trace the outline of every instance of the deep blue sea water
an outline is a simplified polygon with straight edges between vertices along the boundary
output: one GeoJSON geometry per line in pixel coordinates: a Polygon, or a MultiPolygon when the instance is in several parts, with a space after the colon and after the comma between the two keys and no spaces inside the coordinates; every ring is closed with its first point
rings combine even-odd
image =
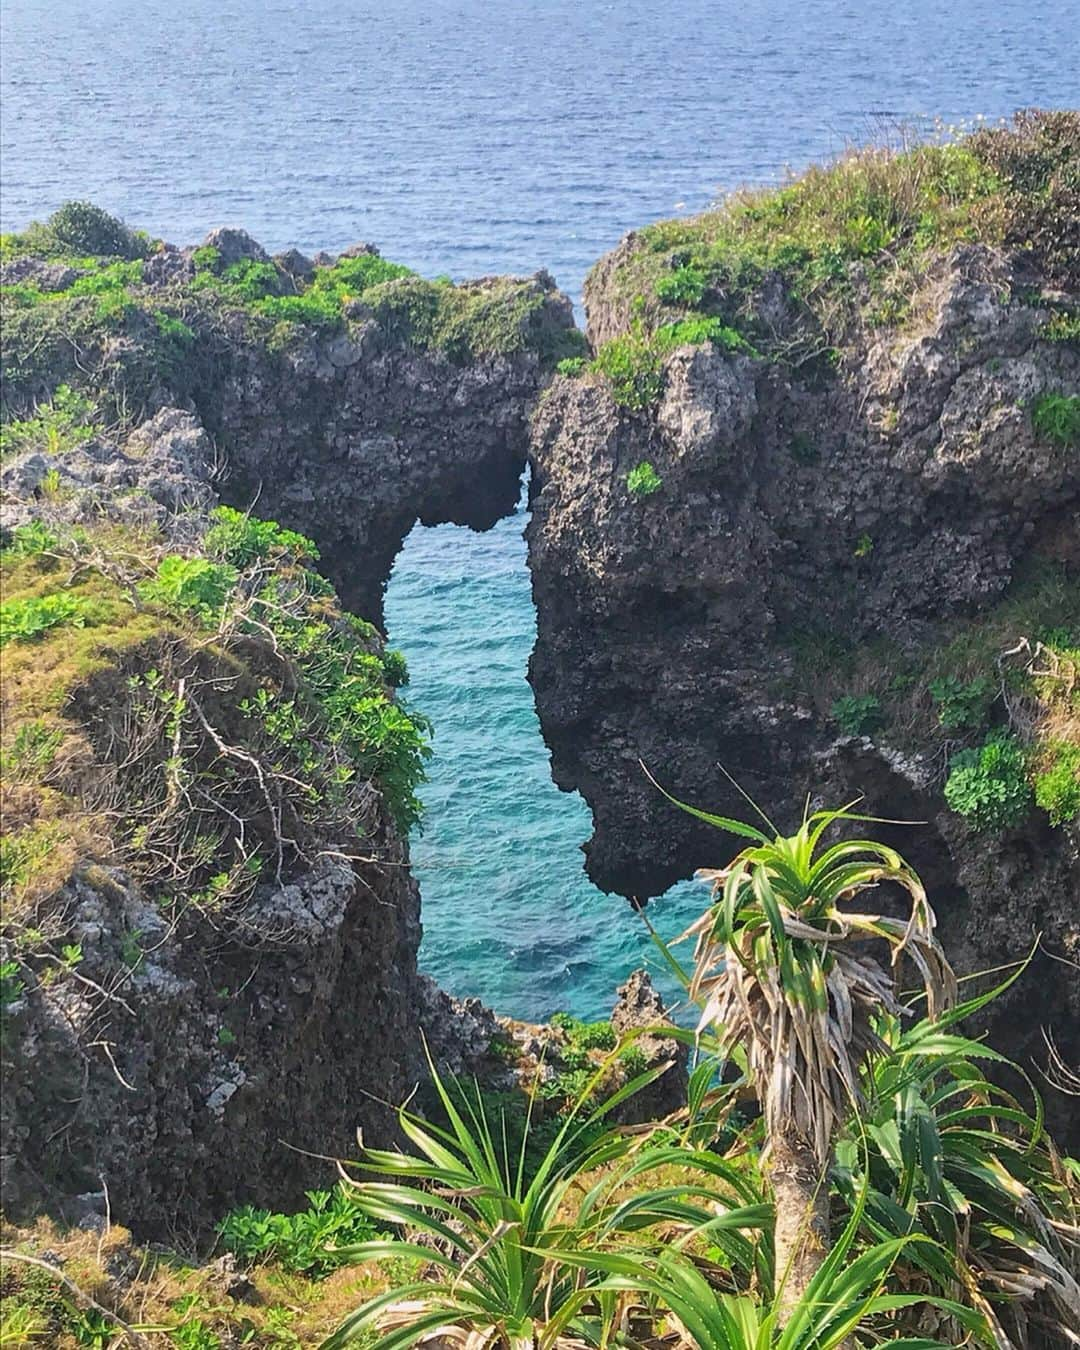
{"type": "MultiPolygon", "coordinates": [[[[241,223],[268,247],[337,248],[364,238],[426,274],[458,277],[547,267],[575,298],[587,267],[630,227],[706,206],[720,189],[767,180],[856,141],[911,125],[920,129],[1006,115],[1019,106],[1080,104],[1080,0],[906,0],[890,5],[844,0],[742,0],[620,0],[380,0],[5,0],[0,7],[0,226],[13,230],[72,197],[86,197],[176,243],[199,239],[212,224],[241,223]]],[[[519,514],[482,536],[452,527],[414,530],[396,566],[386,607],[392,639],[411,657],[413,698],[437,726],[425,834],[415,843],[426,929],[422,960],[451,989],[479,994],[505,1012],[538,1017],[561,1005],[589,1017],[607,1009],[615,982],[647,951],[640,927],[624,902],[601,895],[584,880],[578,847],[590,830],[585,805],[553,788],[524,672],[534,626],[519,514]]],[[[656,906],[657,923],[671,932],[700,900],[685,887],[656,906]]]]}

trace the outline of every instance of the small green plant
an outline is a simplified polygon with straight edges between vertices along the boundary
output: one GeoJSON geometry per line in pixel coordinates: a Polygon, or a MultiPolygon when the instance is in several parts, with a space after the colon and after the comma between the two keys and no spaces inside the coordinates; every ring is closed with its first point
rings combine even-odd
{"type": "Polygon", "coordinates": [[[39,556],[55,548],[59,542],[57,538],[42,521],[36,519],[16,527],[12,532],[10,541],[3,553],[14,558],[19,558],[39,556]]]}
{"type": "Polygon", "coordinates": [[[981,676],[969,681],[964,681],[954,676],[946,676],[930,681],[929,690],[932,698],[937,705],[939,724],[949,730],[975,730],[984,725],[991,705],[996,695],[995,683],[988,677],[981,676]]]}
{"type": "Polygon", "coordinates": [[[659,491],[662,485],[662,480],[652,464],[648,461],[642,461],[628,473],[626,481],[627,489],[632,496],[639,499],[643,499],[659,491]]]}
{"type": "Polygon", "coordinates": [[[403,653],[395,649],[388,649],[383,652],[382,661],[383,672],[387,684],[392,688],[402,688],[407,686],[409,682],[409,674],[407,662],[403,653]]]}
{"type": "Polygon", "coordinates": [[[158,566],[156,577],[140,584],[139,593],[144,600],[153,601],[184,610],[191,609],[211,615],[220,610],[229,592],[236,583],[238,576],[237,570],[229,564],[198,557],[192,558],[170,555],[161,560],[158,566]]]}
{"type": "Polygon", "coordinates": [[[185,1321],[170,1331],[169,1338],[173,1344],[184,1350],[221,1350],[221,1339],[202,1317],[194,1317],[185,1321]]]}
{"type": "Polygon", "coordinates": [[[853,556],[857,559],[864,559],[870,556],[874,549],[874,542],[872,536],[864,531],[859,537],[853,552],[853,556]]]}
{"type": "Polygon", "coordinates": [[[60,959],[63,966],[68,970],[72,970],[83,961],[84,955],[81,944],[71,944],[62,946],[60,959]]]}
{"type": "Polygon", "coordinates": [[[1000,831],[1021,824],[1030,809],[1032,794],[1027,781],[1024,751],[1015,736],[1000,729],[991,733],[981,747],[962,751],[951,758],[944,793],[948,805],[965,818],[973,829],[980,831],[1000,831]]]}
{"type": "Polygon", "coordinates": [[[796,432],[792,437],[789,443],[789,451],[795,462],[803,466],[807,467],[817,464],[820,460],[820,452],[807,434],[803,432],[796,432]]]}
{"type": "Polygon", "coordinates": [[[1057,742],[1050,747],[1051,759],[1049,766],[1036,774],[1034,780],[1034,792],[1037,805],[1046,811],[1052,825],[1059,826],[1077,820],[1080,816],[1080,745],[1057,742]]]}
{"type": "Polygon", "coordinates": [[[835,701],[831,710],[832,716],[844,734],[853,736],[868,735],[880,729],[884,724],[884,716],[879,698],[873,694],[845,695],[835,701]]]}
{"type": "Polygon", "coordinates": [[[1071,449],[1080,447],[1080,397],[1055,394],[1045,394],[1033,401],[1031,414],[1033,427],[1041,438],[1071,449]]]}
{"type": "Polygon", "coordinates": [[[220,506],[211,513],[213,523],[204,538],[204,546],[208,554],[240,569],[248,567],[257,560],[274,557],[299,561],[318,561],[319,553],[313,541],[299,533],[282,527],[275,521],[257,519],[248,514],[227,506],[220,506]]]}
{"type": "Polygon", "coordinates": [[[41,721],[33,720],[21,725],[9,744],[0,753],[0,770],[14,780],[31,781],[39,780],[52,765],[63,738],[63,732],[57,728],[51,728],[41,721]]]}
{"type": "Polygon", "coordinates": [[[20,976],[20,968],[17,962],[11,961],[0,962],[0,1006],[5,1010],[22,996],[25,989],[24,983],[20,976]]]}
{"type": "Polygon", "coordinates": [[[217,1036],[217,1043],[222,1047],[229,1047],[235,1044],[237,1040],[235,1033],[227,1026],[221,1026],[218,1031],[217,1036]]]}
{"type": "Polygon", "coordinates": [[[120,958],[132,971],[137,973],[141,969],[145,958],[141,943],[142,933],[140,929],[128,929],[121,936],[119,951],[120,958]]]}
{"type": "Polygon", "coordinates": [[[658,297],[667,303],[696,307],[700,304],[708,287],[708,277],[702,268],[691,264],[681,266],[656,280],[655,290],[658,297]]]}
{"type": "Polygon", "coordinates": [[[580,356],[565,358],[559,361],[556,366],[557,373],[566,376],[575,377],[583,373],[588,365],[587,358],[580,356]]]}
{"type": "Polygon", "coordinates": [[[6,601],[0,604],[0,649],[11,640],[31,641],[50,629],[59,626],[83,627],[87,619],[88,603],[83,597],[62,592],[42,596],[6,601]]]}
{"type": "Polygon", "coordinates": [[[93,437],[95,430],[96,407],[93,401],[63,383],[57,387],[49,401],[38,405],[32,416],[24,420],[11,420],[0,426],[0,458],[35,451],[57,455],[93,437]]]}
{"type": "Polygon", "coordinates": [[[223,1246],[242,1259],[274,1261],[287,1270],[319,1280],[350,1261],[349,1253],[341,1249],[376,1238],[378,1231],[354,1202],[349,1192],[340,1185],[332,1191],[306,1191],[309,1207],[295,1214],[274,1213],[248,1206],[233,1210],[217,1227],[223,1246]]]}

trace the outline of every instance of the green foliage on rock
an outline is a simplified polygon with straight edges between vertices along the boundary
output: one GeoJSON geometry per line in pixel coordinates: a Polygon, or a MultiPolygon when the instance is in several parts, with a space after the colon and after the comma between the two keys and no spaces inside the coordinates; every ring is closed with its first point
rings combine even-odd
{"type": "Polygon", "coordinates": [[[627,489],[631,496],[640,499],[653,495],[662,488],[662,479],[650,461],[643,461],[629,471],[626,480],[627,489]]]}
{"type": "Polygon", "coordinates": [[[832,716],[844,734],[855,736],[868,735],[880,729],[885,723],[880,699],[872,693],[863,695],[846,695],[836,700],[832,706],[832,716]]]}
{"type": "Polygon", "coordinates": [[[905,321],[933,258],[959,243],[980,242],[1026,251],[1066,290],[1080,278],[1074,226],[1080,155],[1080,114],[1063,111],[1019,114],[1011,126],[982,129],[957,141],[852,149],[831,164],[815,165],[779,188],[737,191],[709,212],[648,225],[618,254],[615,265],[601,264],[585,286],[597,303],[637,317],[656,329],[678,312],[696,311],[721,319],[765,356],[811,374],[828,348],[845,342],[853,327],[892,328],[905,321]]]}
{"type": "Polygon", "coordinates": [[[66,384],[60,384],[48,401],[39,404],[30,418],[8,420],[0,424],[0,457],[4,458],[34,451],[47,454],[59,454],[94,436],[96,409],[92,400],[66,384]]]}
{"type": "Polygon", "coordinates": [[[13,640],[29,642],[58,625],[81,626],[86,622],[88,606],[82,598],[62,592],[56,592],[26,599],[16,598],[0,603],[0,648],[13,640]]]}
{"type": "Polygon", "coordinates": [[[347,1189],[340,1185],[329,1191],[307,1191],[308,1209],[292,1214],[274,1213],[247,1205],[232,1211],[217,1226],[223,1247],[245,1261],[272,1261],[284,1269],[317,1279],[323,1278],[351,1260],[342,1249],[376,1238],[377,1230],[353,1202],[347,1189]]]}
{"type": "Polygon", "coordinates": [[[980,676],[968,682],[950,674],[929,682],[929,691],[938,708],[938,716],[941,726],[950,730],[976,730],[984,724],[990,706],[996,696],[997,690],[990,676],[980,676]]]}
{"type": "Polygon", "coordinates": [[[1080,447],[1080,397],[1055,394],[1046,394],[1036,399],[1032,406],[1032,423],[1037,434],[1044,439],[1070,449],[1080,447]]]}
{"type": "Polygon", "coordinates": [[[951,759],[944,794],[949,806],[965,818],[973,829],[982,832],[998,831],[1019,826],[1031,808],[1032,794],[1027,778],[1024,750],[1016,737],[1005,731],[998,730],[991,733],[980,747],[961,751],[951,759]]]}
{"type": "Polygon", "coordinates": [[[149,251],[147,240],[127,227],[123,222],[92,203],[84,201],[69,201],[62,206],[43,224],[35,222],[21,234],[5,236],[3,254],[5,258],[26,255],[49,257],[94,256],[142,259],[149,251]]]}
{"type": "Polygon", "coordinates": [[[1046,811],[1053,826],[1060,826],[1080,819],[1080,744],[1053,741],[1048,748],[1048,764],[1034,775],[1034,794],[1037,805],[1046,811]]]}

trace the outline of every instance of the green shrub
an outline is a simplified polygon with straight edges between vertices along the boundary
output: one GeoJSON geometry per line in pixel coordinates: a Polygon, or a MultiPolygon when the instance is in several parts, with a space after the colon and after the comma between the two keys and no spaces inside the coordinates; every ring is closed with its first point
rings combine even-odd
{"type": "Polygon", "coordinates": [[[0,1008],[5,1009],[18,1000],[24,991],[24,984],[20,977],[20,968],[17,962],[11,961],[0,962],[0,1008]]]}
{"type": "Polygon", "coordinates": [[[40,247],[35,250],[60,255],[82,255],[107,256],[134,259],[146,257],[147,245],[121,221],[90,202],[70,201],[61,206],[49,219],[45,226],[31,227],[32,236],[40,247]]]}
{"type": "Polygon", "coordinates": [[[565,358],[557,363],[556,370],[561,375],[575,377],[581,374],[586,370],[588,363],[585,357],[578,356],[565,358]]]}
{"type": "Polygon", "coordinates": [[[344,1188],[339,1186],[332,1191],[307,1191],[308,1209],[289,1215],[262,1210],[247,1206],[234,1210],[220,1222],[218,1232],[224,1247],[246,1261],[260,1259],[273,1261],[290,1271],[319,1280],[350,1261],[348,1256],[329,1249],[368,1241],[378,1236],[375,1227],[355,1206],[344,1188]]]}
{"type": "Polygon", "coordinates": [[[228,506],[219,506],[210,514],[214,523],[204,536],[204,546],[207,553],[237,568],[245,568],[257,560],[275,557],[297,560],[318,560],[320,555],[314,543],[304,535],[282,527],[275,521],[258,519],[228,506]]]}
{"type": "Polygon", "coordinates": [[[59,542],[57,538],[42,521],[36,519],[17,526],[12,532],[9,543],[4,552],[7,556],[21,558],[38,556],[56,547],[59,542]]]}
{"type": "Polygon", "coordinates": [[[665,358],[679,347],[713,343],[728,351],[753,352],[748,343],[738,332],[716,317],[696,317],[665,324],[649,334],[640,320],[636,320],[628,333],[612,339],[600,347],[589,368],[611,380],[613,398],[618,404],[637,410],[649,407],[659,400],[664,388],[663,366],[665,358]]]}
{"type": "Polygon", "coordinates": [[[1032,424],[1037,434],[1044,439],[1071,449],[1080,446],[1080,397],[1055,394],[1045,394],[1035,400],[1032,406],[1032,424]]]}
{"type": "Polygon", "coordinates": [[[392,688],[401,688],[407,686],[409,682],[409,673],[406,659],[403,653],[394,649],[388,649],[383,652],[382,661],[384,676],[387,684],[392,688]]]}
{"type": "Polygon", "coordinates": [[[32,451],[55,454],[68,450],[93,436],[95,431],[93,423],[96,413],[95,404],[88,398],[63,384],[58,386],[49,402],[38,405],[32,417],[22,420],[12,420],[0,427],[0,458],[32,451]]]}
{"type": "Polygon", "coordinates": [[[700,304],[708,287],[708,278],[703,268],[693,265],[682,265],[672,272],[661,276],[656,282],[655,289],[657,296],[666,303],[679,304],[695,307],[700,304]]]}
{"type": "Polygon", "coordinates": [[[11,640],[30,641],[49,629],[62,625],[80,627],[85,625],[88,607],[85,598],[60,592],[37,597],[6,601],[0,604],[0,648],[11,640]]]}
{"type": "Polygon", "coordinates": [[[847,695],[835,700],[831,710],[832,716],[844,734],[854,736],[870,734],[880,729],[884,724],[884,716],[879,698],[873,694],[860,695],[847,695]]]}
{"type": "Polygon", "coordinates": [[[143,599],[181,609],[200,610],[210,614],[220,610],[229,592],[236,584],[238,573],[234,567],[224,562],[214,562],[202,557],[186,558],[171,554],[160,561],[155,579],[142,582],[139,586],[139,593],[143,599]]]}
{"type": "Polygon", "coordinates": [[[628,472],[626,482],[627,488],[631,495],[640,499],[650,496],[657,492],[662,486],[662,480],[652,464],[648,461],[643,461],[628,472]]]}
{"type": "Polygon", "coordinates": [[[950,730],[975,730],[984,725],[990,707],[996,695],[996,688],[992,679],[982,676],[969,681],[964,681],[954,676],[946,676],[930,681],[929,690],[932,698],[938,706],[939,725],[950,730]]]}
{"type": "Polygon", "coordinates": [[[1057,741],[1051,747],[1052,760],[1049,767],[1036,774],[1034,780],[1034,791],[1036,804],[1047,812],[1052,825],[1057,826],[1077,820],[1080,816],[1080,746],[1057,741]]]}
{"type": "Polygon", "coordinates": [[[1027,815],[1031,802],[1031,790],[1027,782],[1024,752],[1018,740],[1011,734],[1000,729],[991,733],[981,747],[962,751],[951,758],[944,793],[948,805],[965,818],[972,828],[978,831],[998,831],[1019,825],[1027,815]]]}

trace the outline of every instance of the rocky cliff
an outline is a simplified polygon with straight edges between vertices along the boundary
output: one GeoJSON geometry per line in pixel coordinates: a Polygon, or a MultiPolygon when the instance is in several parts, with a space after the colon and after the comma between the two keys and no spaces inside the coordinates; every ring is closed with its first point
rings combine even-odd
{"type": "Polygon", "coordinates": [[[921,825],[875,827],[918,865],[938,908],[944,943],[965,972],[1023,956],[1040,933],[1044,950],[992,1029],[1007,1051],[1045,1065],[1044,1026],[1071,1062],[1079,1055],[1080,729],[1080,357],[1078,353],[1080,121],[1067,114],[1022,119],[1016,128],[898,156],[873,151],[811,174],[776,193],[742,195],[707,217],[663,223],[631,236],[594,270],[585,293],[595,360],[555,383],[535,415],[530,563],[540,631],[530,673],[557,783],[582,792],[595,818],[586,869],[602,888],[645,898],[734,852],[735,842],[673,808],[644,777],[642,762],[680,799],[714,812],[746,817],[745,792],[783,828],[800,816],[807,797],[921,825]]]}
{"type": "Polygon", "coordinates": [[[401,539],[417,518],[485,526],[514,506],[527,450],[527,411],[562,344],[579,342],[567,303],[548,278],[490,279],[462,287],[422,282],[363,246],[336,258],[272,260],[242,231],[215,231],[198,250],[151,243],[87,206],[75,206],[5,246],[4,531],[3,1183],[6,1214],[109,1212],[144,1235],[180,1239],[201,1232],[239,1202],[293,1208],[333,1156],[388,1135],[392,1114],[424,1070],[419,1028],[426,996],[418,984],[419,902],[406,847],[425,750],[425,723],[393,692],[407,675],[377,633],[383,588],[401,539]]]}

